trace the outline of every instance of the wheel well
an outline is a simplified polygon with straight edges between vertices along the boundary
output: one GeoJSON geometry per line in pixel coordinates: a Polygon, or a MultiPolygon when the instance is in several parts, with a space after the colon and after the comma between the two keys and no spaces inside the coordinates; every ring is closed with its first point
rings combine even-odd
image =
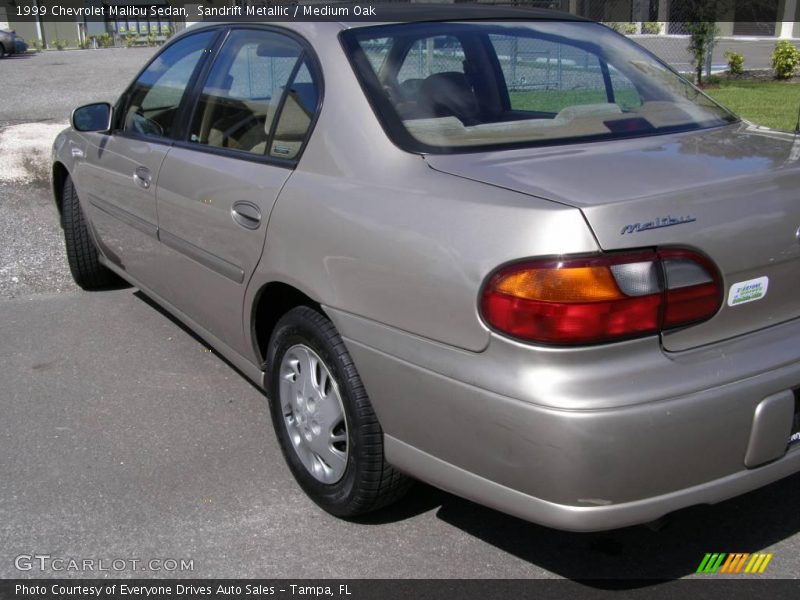
{"type": "Polygon", "coordinates": [[[65,166],[59,162],[53,163],[52,176],[52,186],[55,202],[60,216],[62,212],[62,194],[65,181],[69,174],[65,166]]]}
{"type": "Polygon", "coordinates": [[[264,361],[266,357],[269,341],[276,325],[280,318],[290,310],[299,306],[307,306],[321,311],[320,304],[293,286],[280,282],[272,282],[267,284],[260,289],[254,304],[252,326],[260,357],[264,361]]]}

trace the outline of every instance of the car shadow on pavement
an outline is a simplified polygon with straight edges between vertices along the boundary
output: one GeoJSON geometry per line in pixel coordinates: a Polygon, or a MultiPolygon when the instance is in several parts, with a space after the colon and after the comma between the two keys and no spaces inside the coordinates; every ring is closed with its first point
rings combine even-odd
{"type": "Polygon", "coordinates": [[[266,395],[262,389],[254,383],[237,367],[224,356],[218,352],[207,342],[199,335],[187,326],[175,316],[153,300],[140,290],[136,289],[133,293],[134,297],[140,300],[169,320],[189,336],[197,342],[208,348],[213,354],[238,374],[257,391],[264,396],[265,402],[268,401],[266,395]]]}
{"type": "MultiPolygon", "coordinates": [[[[707,552],[752,552],[759,551],[792,536],[800,530],[800,473],[768,486],[713,506],[696,506],[674,513],[660,530],[640,526],[595,533],[577,533],[560,531],[530,523],[496,511],[418,482],[400,502],[351,521],[365,525],[379,525],[404,521],[435,509],[437,518],[498,549],[560,576],[600,588],[623,588],[646,587],[694,573],[707,552]]],[[[203,339],[138,289],[134,295],[174,323],[199,343],[207,345],[203,339]]],[[[262,389],[254,384],[223,356],[213,353],[237,372],[268,400],[262,389]]],[[[769,566],[786,578],[787,572],[780,572],[780,556],[776,555],[769,566]]]]}
{"type": "MultiPolygon", "coordinates": [[[[515,556],[561,576],[599,587],[624,588],[643,587],[695,573],[705,554],[711,552],[757,552],[800,532],[800,473],[763,488],[713,506],[706,505],[692,507],[673,513],[660,530],[639,526],[598,533],[577,533],[558,531],[526,522],[450,495],[443,499],[437,517],[479,539],[515,556]]],[[[792,576],[780,570],[780,555],[776,554],[771,563],[775,576],[792,576]]]]}

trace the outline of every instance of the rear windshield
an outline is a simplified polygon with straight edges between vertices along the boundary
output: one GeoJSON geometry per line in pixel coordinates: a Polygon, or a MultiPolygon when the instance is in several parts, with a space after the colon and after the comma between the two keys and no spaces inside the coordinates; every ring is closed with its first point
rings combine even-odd
{"type": "Polygon", "coordinates": [[[342,37],[360,81],[388,134],[400,147],[417,152],[447,152],[621,138],[719,126],[738,119],[632,41],[596,23],[545,21],[500,23],[474,22],[416,23],[349,29],[342,37]]]}

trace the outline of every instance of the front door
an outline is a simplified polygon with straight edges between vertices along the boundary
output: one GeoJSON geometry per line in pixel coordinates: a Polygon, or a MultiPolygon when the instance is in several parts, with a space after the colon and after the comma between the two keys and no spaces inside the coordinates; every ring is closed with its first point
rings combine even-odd
{"type": "Polygon", "coordinates": [[[73,175],[76,187],[81,197],[84,210],[89,212],[100,250],[106,258],[138,280],[146,276],[148,265],[152,264],[158,252],[155,188],[150,174],[158,172],[169,147],[163,144],[105,134],[91,133],[86,135],[88,139],[84,161],[76,165],[73,175]]]}
{"type": "Polygon", "coordinates": [[[179,125],[179,107],[186,90],[217,32],[209,31],[186,37],[166,48],[142,73],[118,102],[114,131],[110,134],[86,134],[88,143],[85,152],[85,159],[75,168],[74,177],[78,191],[91,189],[91,193],[82,194],[84,206],[91,214],[91,219],[101,250],[106,258],[126,271],[135,279],[147,286],[158,257],[158,225],[155,182],[179,125]]]}

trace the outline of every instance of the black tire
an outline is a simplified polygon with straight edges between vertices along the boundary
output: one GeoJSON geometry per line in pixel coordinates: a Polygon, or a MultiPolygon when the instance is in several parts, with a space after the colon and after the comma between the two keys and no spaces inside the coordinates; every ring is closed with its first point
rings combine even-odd
{"type": "Polygon", "coordinates": [[[285,459],[293,475],[301,487],[312,500],[329,513],[342,518],[352,518],[386,506],[400,499],[408,490],[412,481],[388,464],[384,459],[382,430],[354,364],[340,336],[331,321],[312,308],[301,306],[291,310],[283,316],[277,324],[270,341],[267,359],[268,369],[268,389],[273,425],[285,459]],[[334,483],[323,483],[313,476],[301,461],[290,439],[281,404],[279,387],[280,366],[287,351],[299,344],[307,346],[321,359],[337,386],[346,421],[347,435],[347,456],[343,476],[334,483]]]}
{"type": "Polygon", "coordinates": [[[81,288],[88,290],[105,289],[119,284],[120,280],[116,275],[100,263],[98,259],[98,250],[91,236],[74,186],[71,178],[67,177],[63,185],[61,218],[69,267],[74,280],[81,288]]]}

